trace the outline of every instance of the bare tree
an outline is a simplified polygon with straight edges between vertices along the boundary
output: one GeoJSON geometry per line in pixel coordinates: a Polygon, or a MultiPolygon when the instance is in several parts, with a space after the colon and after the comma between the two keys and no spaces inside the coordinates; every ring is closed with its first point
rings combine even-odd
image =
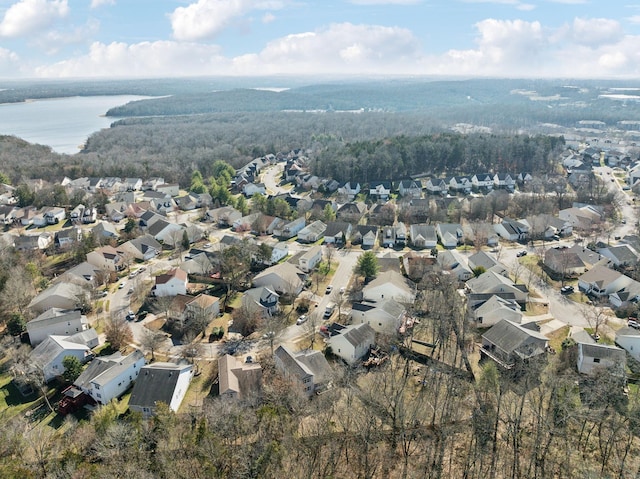
{"type": "Polygon", "coordinates": [[[584,305],[580,308],[585,318],[591,329],[593,329],[593,335],[595,338],[599,337],[599,330],[608,323],[608,316],[605,310],[602,306],[596,306],[584,305]]]}
{"type": "Polygon", "coordinates": [[[153,331],[145,327],[142,334],[141,343],[143,350],[149,350],[152,356],[151,360],[155,362],[155,352],[159,350],[163,345],[167,339],[166,335],[160,331],[153,331]]]}
{"type": "Polygon", "coordinates": [[[114,315],[111,315],[108,319],[104,329],[106,340],[111,346],[112,350],[120,350],[124,348],[133,341],[133,335],[130,327],[125,320],[114,315]]]}

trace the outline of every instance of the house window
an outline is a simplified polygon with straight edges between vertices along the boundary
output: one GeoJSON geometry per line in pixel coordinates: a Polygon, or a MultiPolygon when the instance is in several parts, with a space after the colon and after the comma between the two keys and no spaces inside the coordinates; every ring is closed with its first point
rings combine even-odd
{"type": "Polygon", "coordinates": [[[97,384],[96,383],[95,387],[98,391],[100,388],[101,387],[97,384]]]}
{"type": "Polygon", "coordinates": [[[101,394],[99,393],[98,393],[95,395],[99,398],[101,398],[101,394]]]}
{"type": "Polygon", "coordinates": [[[600,363],[600,358],[594,358],[594,363],[600,363]]]}

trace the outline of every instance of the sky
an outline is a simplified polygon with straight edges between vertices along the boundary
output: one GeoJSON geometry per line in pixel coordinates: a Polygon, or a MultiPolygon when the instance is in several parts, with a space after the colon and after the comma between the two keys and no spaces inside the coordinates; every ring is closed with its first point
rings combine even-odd
{"type": "Polygon", "coordinates": [[[50,78],[145,78],[160,77],[293,75],[298,76],[416,76],[542,78],[605,78],[640,79],[640,0],[432,0],[0,0],[0,79],[50,78]]]}

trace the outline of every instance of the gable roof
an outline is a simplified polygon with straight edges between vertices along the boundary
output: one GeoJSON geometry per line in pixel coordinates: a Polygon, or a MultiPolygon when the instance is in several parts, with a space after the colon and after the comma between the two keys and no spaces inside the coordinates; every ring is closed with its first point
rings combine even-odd
{"type": "Polygon", "coordinates": [[[135,383],[130,397],[129,404],[140,407],[154,408],[157,402],[162,402],[170,405],[178,379],[181,373],[192,370],[192,365],[188,364],[180,364],[161,362],[157,362],[152,364],[144,366],[141,370],[135,383]]]}
{"type": "Polygon", "coordinates": [[[175,268],[164,274],[158,275],[156,278],[156,284],[165,284],[171,280],[175,278],[181,281],[187,282],[187,272],[179,268],[175,268]]]}
{"type": "Polygon", "coordinates": [[[482,337],[498,347],[503,351],[509,354],[515,354],[523,359],[539,354],[543,353],[544,349],[539,345],[535,347],[535,343],[548,343],[548,338],[541,334],[523,327],[510,321],[503,319],[482,335],[482,337]],[[535,340],[533,344],[528,343],[531,339],[535,340]]]}
{"type": "Polygon", "coordinates": [[[71,351],[73,350],[89,352],[90,348],[84,344],[68,341],[66,337],[52,335],[54,336],[50,336],[41,343],[31,352],[30,357],[34,363],[40,366],[45,366],[55,359],[61,353],[68,350],[71,351]]]}
{"type": "Polygon", "coordinates": [[[310,375],[313,375],[316,383],[320,380],[326,379],[330,376],[331,369],[325,357],[321,352],[316,350],[310,351],[302,351],[294,354],[286,347],[282,345],[276,349],[275,354],[282,363],[288,374],[294,375],[301,380],[310,375]]]}
{"type": "Polygon", "coordinates": [[[624,350],[615,346],[596,343],[578,343],[578,346],[584,356],[602,359],[610,359],[622,363],[626,361],[626,355],[624,350]]]}
{"type": "Polygon", "coordinates": [[[136,350],[124,357],[120,352],[107,356],[95,358],[73,383],[78,387],[87,390],[92,382],[96,383],[101,386],[105,385],[125,371],[132,365],[144,358],[142,351],[136,350]]]}

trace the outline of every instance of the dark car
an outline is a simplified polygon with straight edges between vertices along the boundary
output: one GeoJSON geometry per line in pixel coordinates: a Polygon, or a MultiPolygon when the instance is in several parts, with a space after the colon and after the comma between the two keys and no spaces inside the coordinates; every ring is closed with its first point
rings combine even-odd
{"type": "Polygon", "coordinates": [[[527,255],[528,254],[526,250],[521,250],[523,251],[519,251],[516,256],[518,257],[522,257],[527,255]]]}

